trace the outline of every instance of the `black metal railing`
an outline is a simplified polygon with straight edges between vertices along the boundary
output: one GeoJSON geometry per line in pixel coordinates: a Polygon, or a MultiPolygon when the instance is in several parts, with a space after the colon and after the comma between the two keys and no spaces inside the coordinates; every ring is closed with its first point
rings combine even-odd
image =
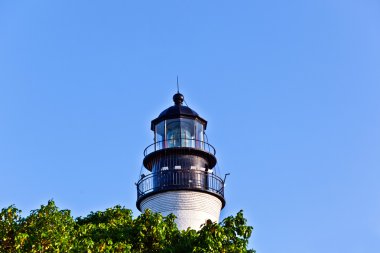
{"type": "Polygon", "coordinates": [[[137,189],[137,198],[138,200],[143,197],[147,194],[160,191],[185,189],[190,190],[190,189],[210,192],[220,196],[224,199],[224,182],[221,178],[214,174],[209,173],[204,171],[196,170],[187,170],[180,169],[176,170],[168,170],[150,174],[148,175],[142,175],[142,178],[136,183],[137,189]]]}
{"type": "Polygon", "coordinates": [[[215,156],[216,152],[215,148],[210,144],[206,142],[194,139],[180,138],[178,139],[170,139],[156,142],[148,146],[144,151],[144,156],[145,156],[151,153],[162,149],[173,148],[177,148],[184,147],[197,149],[202,150],[211,154],[215,156]]]}

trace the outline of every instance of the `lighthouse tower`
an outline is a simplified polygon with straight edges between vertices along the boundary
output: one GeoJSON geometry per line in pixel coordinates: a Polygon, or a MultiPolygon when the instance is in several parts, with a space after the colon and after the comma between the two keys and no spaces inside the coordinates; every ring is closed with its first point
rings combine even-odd
{"type": "Polygon", "coordinates": [[[174,105],[166,109],[155,119],[151,123],[151,129],[154,133],[154,142],[144,150],[144,157],[143,164],[145,172],[141,172],[140,179],[136,184],[137,188],[137,207],[142,213],[146,209],[150,209],[154,212],[159,212],[165,216],[172,213],[177,217],[176,222],[179,229],[184,230],[189,227],[197,230],[209,219],[214,222],[218,222],[221,209],[225,206],[224,189],[224,180],[219,177],[214,169],[217,162],[215,155],[216,151],[213,146],[205,141],[205,132],[207,125],[207,121],[201,117],[194,111],[188,107],[183,105],[184,96],[178,92],[173,97],[174,105]]]}

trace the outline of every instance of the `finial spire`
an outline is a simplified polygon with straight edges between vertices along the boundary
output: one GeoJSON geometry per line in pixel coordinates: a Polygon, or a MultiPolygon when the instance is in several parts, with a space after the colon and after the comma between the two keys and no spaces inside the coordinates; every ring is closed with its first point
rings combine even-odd
{"type": "Polygon", "coordinates": [[[178,74],[177,77],[177,93],[173,96],[173,100],[175,104],[175,105],[180,106],[182,105],[184,101],[184,97],[179,91],[179,87],[178,74]]]}
{"type": "Polygon", "coordinates": [[[177,92],[179,95],[179,87],[178,74],[177,77],[177,92]]]}
{"type": "Polygon", "coordinates": [[[180,93],[176,93],[173,97],[173,102],[174,100],[175,105],[182,105],[184,100],[184,96],[180,93]]]}

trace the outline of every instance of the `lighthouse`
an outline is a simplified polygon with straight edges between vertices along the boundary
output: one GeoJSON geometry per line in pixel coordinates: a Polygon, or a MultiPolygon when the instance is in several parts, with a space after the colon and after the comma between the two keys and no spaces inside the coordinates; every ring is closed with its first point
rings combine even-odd
{"type": "Polygon", "coordinates": [[[215,167],[217,163],[215,148],[206,141],[205,134],[207,121],[187,106],[183,105],[184,96],[178,92],[173,97],[174,105],[166,109],[156,118],[151,121],[151,129],[154,134],[154,143],[148,146],[144,151],[143,167],[137,184],[137,199],[136,206],[142,212],[148,208],[165,216],[173,213],[176,217],[176,224],[181,231],[190,228],[198,230],[209,219],[214,222],[218,222],[221,209],[225,206],[224,189],[224,180],[216,172],[215,167]]]}

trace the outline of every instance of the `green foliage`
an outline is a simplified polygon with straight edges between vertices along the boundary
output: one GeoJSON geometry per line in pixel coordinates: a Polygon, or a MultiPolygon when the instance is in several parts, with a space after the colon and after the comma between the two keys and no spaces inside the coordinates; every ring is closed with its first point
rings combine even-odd
{"type": "Polygon", "coordinates": [[[19,244],[15,242],[15,238],[18,236],[17,233],[20,229],[21,218],[20,215],[21,211],[17,209],[13,206],[10,206],[10,207],[2,209],[1,213],[0,214],[0,252],[14,252],[14,250],[15,246],[19,244]]]}
{"type": "Polygon", "coordinates": [[[87,217],[74,219],[71,215],[69,210],[59,210],[53,201],[49,201],[46,206],[42,205],[40,209],[31,211],[29,216],[22,218],[20,210],[13,206],[1,209],[0,218],[0,253],[22,253],[29,252],[36,253],[49,252],[62,253],[71,252],[76,253],[115,252],[152,253],[156,252],[169,253],[181,253],[192,252],[196,253],[229,252],[255,252],[246,248],[252,232],[252,227],[247,225],[242,210],[235,216],[228,217],[219,224],[207,221],[198,232],[191,229],[183,231],[178,230],[175,221],[175,215],[164,217],[160,214],[154,213],[149,210],[134,219],[131,210],[118,206],[101,211],[90,213],[87,217]]]}

